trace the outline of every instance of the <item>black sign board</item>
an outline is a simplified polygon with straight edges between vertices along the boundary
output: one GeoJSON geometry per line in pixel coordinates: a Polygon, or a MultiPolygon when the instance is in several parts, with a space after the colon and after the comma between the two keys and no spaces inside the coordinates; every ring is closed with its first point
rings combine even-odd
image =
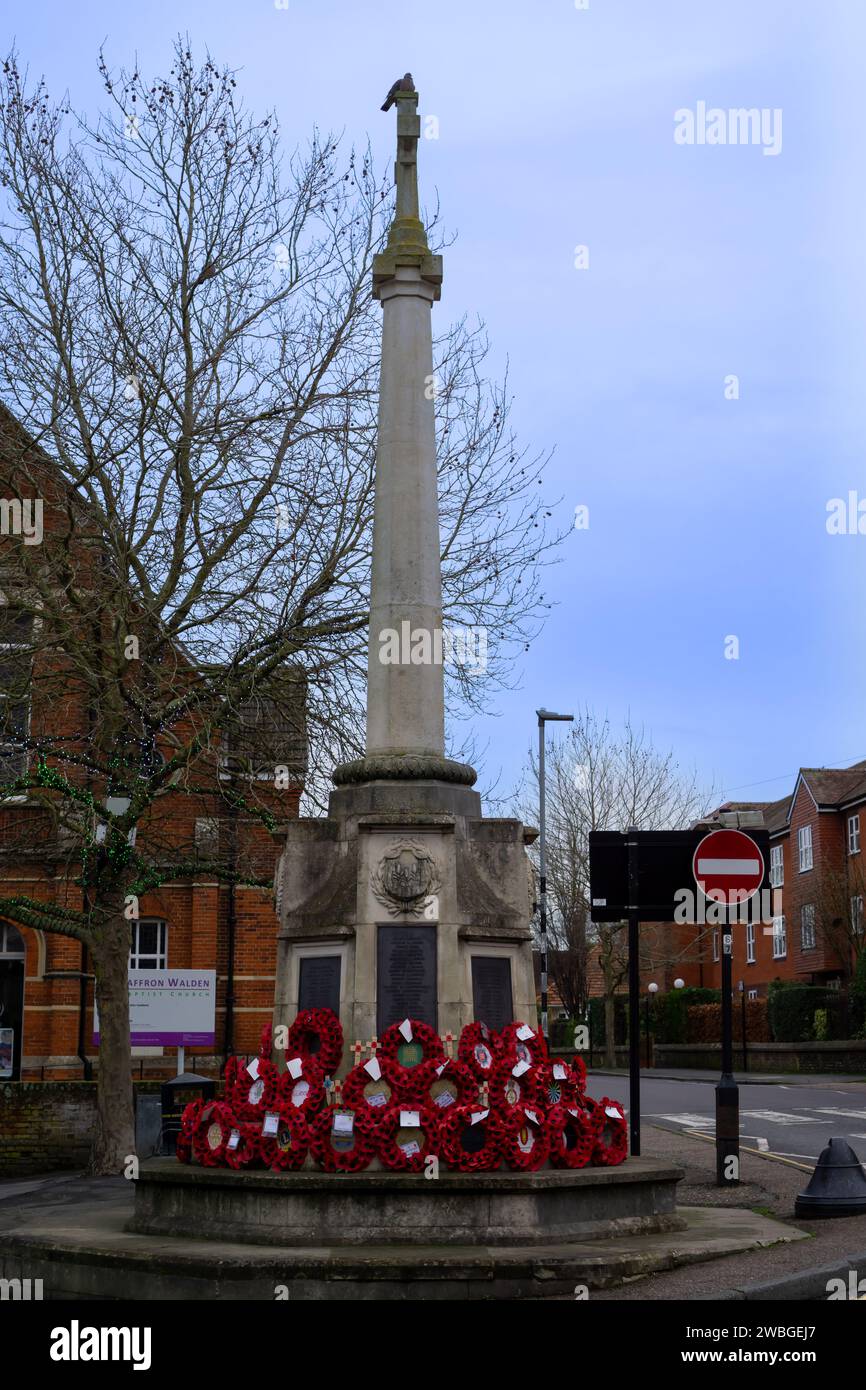
{"type": "Polygon", "coordinates": [[[513,1003],[510,959],[501,957],[473,956],[471,960],[473,1001],[473,1016],[476,1021],[485,1023],[493,1030],[499,1031],[513,1020],[513,1003]]]}
{"type": "Polygon", "coordinates": [[[434,1029],[438,1027],[436,926],[406,926],[389,924],[378,926],[377,995],[377,1031],[380,1039],[387,1027],[408,1017],[427,1023],[434,1029]]]}
{"type": "Polygon", "coordinates": [[[340,956],[328,956],[302,957],[300,961],[298,1011],[309,1009],[328,1008],[339,1017],[340,1011],[340,992],[341,960],[340,956]]]}
{"type": "MultiPolygon", "coordinates": [[[[622,921],[634,911],[642,921],[671,921],[674,917],[678,892],[686,888],[700,898],[693,872],[693,859],[696,848],[709,832],[705,828],[676,831],[640,831],[630,834],[626,832],[592,831],[589,835],[590,863],[590,918],[596,922],[622,921]],[[629,889],[629,839],[637,844],[637,902],[633,901],[629,889]]],[[[762,889],[769,889],[769,834],[767,830],[748,827],[744,832],[757,844],[763,855],[765,874],[762,889]]]]}

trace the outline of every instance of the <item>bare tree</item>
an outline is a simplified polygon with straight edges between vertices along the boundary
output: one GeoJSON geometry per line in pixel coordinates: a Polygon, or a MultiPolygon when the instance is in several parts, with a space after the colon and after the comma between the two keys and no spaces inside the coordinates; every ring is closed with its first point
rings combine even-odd
{"type": "MultiPolygon", "coordinates": [[[[633,826],[643,830],[685,827],[711,806],[711,792],[700,789],[695,774],[681,771],[672,751],[658,752],[646,731],[627,718],[618,734],[609,723],[587,709],[577,715],[568,736],[552,738],[546,747],[547,875],[551,909],[548,925],[551,973],[563,1002],[580,1016],[587,1006],[587,965],[589,950],[596,951],[604,983],[606,1065],[614,1065],[614,998],[627,973],[627,944],[624,923],[592,924],[589,919],[589,831],[620,830],[633,826]]],[[[527,792],[520,799],[522,817],[530,821],[537,803],[538,767],[534,753],[530,758],[527,792]]],[[[655,933],[644,943],[654,965],[661,963],[663,938],[655,933]]]]}
{"type": "MultiPolygon", "coordinates": [[[[64,850],[80,901],[68,907],[7,895],[0,912],[19,922],[75,937],[91,952],[102,1028],[95,1169],[116,1172],[134,1147],[127,1003],[128,902],[148,887],[201,869],[201,854],[176,852],[161,829],[168,800],[216,793],[227,810],[273,823],[273,812],[254,774],[239,782],[220,773],[225,741],[253,701],[296,711],[299,680],[306,697],[312,797],[320,804],[333,763],[359,754],[366,660],[379,319],[369,294],[371,263],[387,228],[390,202],[367,153],[342,155],[335,139],[314,133],[307,146],[283,160],[276,120],[245,112],[232,74],[178,42],[168,76],[147,80],[138,71],[113,73],[100,57],[108,110],[94,123],[57,102],[7,58],[0,84],[0,181],[6,194],[0,236],[0,397],[28,434],[4,461],[4,485],[46,500],[50,534],[43,545],[4,544],[0,586],[17,624],[17,667],[30,681],[31,714],[26,729],[8,699],[3,744],[13,754],[1,795],[37,805],[64,850]]],[[[444,600],[448,623],[485,626],[488,638],[487,671],[447,671],[452,709],[479,703],[507,677],[510,653],[530,641],[544,614],[539,572],[549,546],[539,464],[517,447],[508,426],[508,389],[486,380],[484,330],[457,323],[437,342],[436,361],[444,600]]],[[[216,856],[212,871],[239,875],[216,856]]]]}

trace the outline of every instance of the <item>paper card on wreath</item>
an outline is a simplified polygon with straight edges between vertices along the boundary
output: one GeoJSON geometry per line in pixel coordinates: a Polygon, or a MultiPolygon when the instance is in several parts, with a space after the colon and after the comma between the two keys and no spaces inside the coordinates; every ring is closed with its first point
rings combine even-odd
{"type": "Polygon", "coordinates": [[[420,1113],[417,1111],[403,1111],[401,1117],[402,1127],[420,1127],[420,1113]]]}
{"type": "Polygon", "coordinates": [[[524,1074],[526,1071],[530,1070],[531,1064],[524,1060],[519,1060],[512,1069],[512,1075],[517,1078],[524,1074]]]}
{"type": "Polygon", "coordinates": [[[303,1068],[303,1060],[299,1057],[294,1057],[287,1064],[287,1070],[292,1079],[296,1080],[301,1076],[303,1068]]]}
{"type": "Polygon", "coordinates": [[[411,1043],[413,1040],[413,1035],[411,1022],[407,1017],[399,1026],[399,1031],[402,1035],[407,1043],[411,1043]]]}
{"type": "Polygon", "coordinates": [[[534,1032],[530,1026],[524,1024],[517,1030],[516,1037],[521,1041],[527,1041],[535,1036],[534,1032]]]}
{"type": "Polygon", "coordinates": [[[265,1114],[262,1131],[263,1135],[276,1135],[278,1131],[279,1118],[279,1114],[270,1112],[265,1114]]]}
{"type": "Polygon", "coordinates": [[[553,1075],[555,1080],[563,1080],[567,1078],[567,1073],[565,1067],[560,1063],[555,1063],[553,1069],[553,1075]]]}
{"type": "Polygon", "coordinates": [[[364,1066],[364,1069],[374,1081],[378,1081],[382,1076],[381,1066],[377,1059],[374,1055],[364,1066]]]}
{"type": "Polygon", "coordinates": [[[469,1122],[474,1125],[486,1119],[489,1114],[489,1109],[485,1109],[480,1112],[477,1112],[472,1115],[469,1122]]]}
{"type": "Polygon", "coordinates": [[[251,1062],[247,1064],[247,1072],[254,1082],[258,1077],[259,1073],[259,1058],[255,1057],[251,1062]]]}
{"type": "Polygon", "coordinates": [[[335,1114],[333,1129],[335,1134],[350,1134],[353,1132],[354,1120],[354,1116],[350,1114],[335,1114]]]}

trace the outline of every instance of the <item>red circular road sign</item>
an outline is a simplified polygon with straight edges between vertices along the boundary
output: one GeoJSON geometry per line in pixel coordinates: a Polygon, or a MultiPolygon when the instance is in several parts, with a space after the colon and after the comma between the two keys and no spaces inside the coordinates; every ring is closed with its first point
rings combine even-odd
{"type": "Polygon", "coordinates": [[[744,831],[733,829],[724,829],[710,832],[698,844],[693,857],[693,874],[699,890],[709,899],[730,904],[744,902],[751,898],[759,889],[763,880],[765,867],[762,853],[756,842],[744,831]]]}

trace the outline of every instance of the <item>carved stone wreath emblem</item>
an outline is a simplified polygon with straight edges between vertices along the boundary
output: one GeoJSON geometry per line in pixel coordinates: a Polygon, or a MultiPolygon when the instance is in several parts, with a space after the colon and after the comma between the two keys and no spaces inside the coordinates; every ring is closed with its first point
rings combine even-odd
{"type": "Polygon", "coordinates": [[[424,847],[416,842],[404,839],[397,842],[371,873],[371,887],[376,898],[394,916],[402,914],[420,916],[428,899],[440,886],[439,874],[434,859],[424,847]]]}

